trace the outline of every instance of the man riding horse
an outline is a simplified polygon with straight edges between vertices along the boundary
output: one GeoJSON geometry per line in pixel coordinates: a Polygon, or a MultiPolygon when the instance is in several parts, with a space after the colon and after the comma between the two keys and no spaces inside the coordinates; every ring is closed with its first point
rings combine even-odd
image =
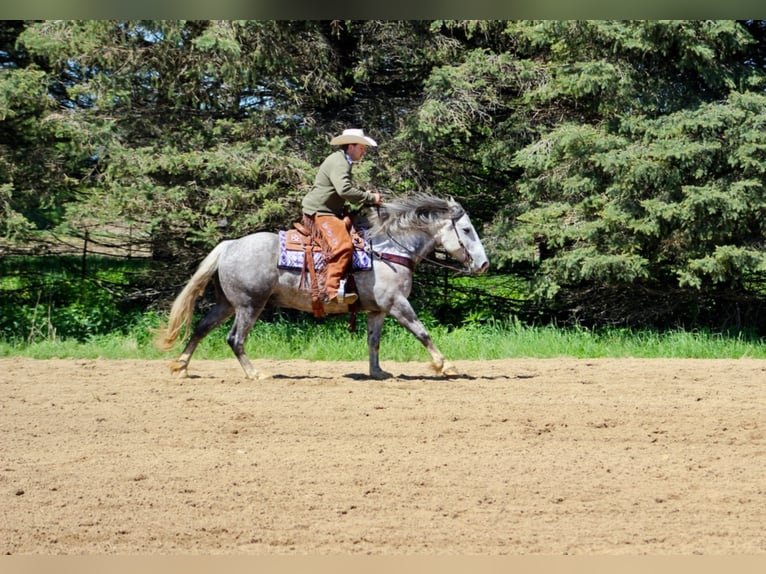
{"type": "MultiPolygon", "coordinates": [[[[409,301],[415,267],[439,246],[461,264],[465,273],[482,274],[490,265],[480,238],[467,213],[457,201],[423,193],[415,193],[388,200],[381,205],[381,193],[355,189],[351,179],[351,165],[360,160],[368,146],[378,145],[359,129],[348,129],[329,142],[342,148],[329,156],[319,168],[314,185],[303,201],[304,226],[311,236],[324,238],[322,251],[331,251],[330,261],[323,255],[327,269],[327,300],[322,310],[332,314],[344,313],[352,303],[367,316],[367,338],[370,378],[383,379],[393,376],[380,368],[379,355],[381,335],[386,316],[390,316],[416,337],[429,353],[435,370],[443,376],[455,376],[459,373],[436,346],[409,301]],[[346,201],[380,206],[368,213],[367,233],[372,244],[369,272],[354,275],[355,293],[342,299],[342,279],[354,257],[354,247],[343,219],[346,201]]],[[[314,313],[321,294],[307,291],[305,269],[280,265],[282,232],[259,231],[236,239],[224,239],[209,252],[172,304],[166,327],[158,329],[156,343],[160,349],[169,350],[186,328],[193,326],[192,333],[178,359],[171,364],[171,371],[181,377],[188,377],[188,365],[197,346],[208,334],[233,316],[233,322],[226,339],[248,378],[263,379],[270,375],[253,367],[245,349],[245,340],[265,307],[291,308],[314,313]],[[209,282],[215,283],[215,304],[197,323],[192,323],[196,302],[204,293],[209,282]]],[[[311,252],[308,261],[315,261],[311,252]]]]}
{"type": "Polygon", "coordinates": [[[382,198],[380,192],[369,192],[355,187],[352,178],[352,166],[364,156],[367,146],[377,147],[377,143],[372,138],[365,136],[362,129],[345,129],[342,134],[332,139],[330,144],[341,148],[329,155],[320,166],[313,185],[304,198],[302,204],[304,219],[304,225],[320,238],[326,251],[331,254],[326,261],[326,295],[323,302],[331,303],[335,302],[351,305],[357,300],[357,293],[346,293],[341,281],[352,259],[353,247],[349,231],[350,224],[346,219],[346,203],[380,206],[382,198]]]}

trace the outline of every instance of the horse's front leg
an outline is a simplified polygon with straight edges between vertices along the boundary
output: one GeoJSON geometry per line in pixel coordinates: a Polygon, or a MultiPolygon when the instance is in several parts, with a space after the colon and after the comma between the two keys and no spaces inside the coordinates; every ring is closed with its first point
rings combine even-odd
{"type": "Polygon", "coordinates": [[[368,346],[369,354],[369,373],[371,378],[381,380],[389,378],[393,375],[382,370],[379,363],[379,352],[382,330],[386,314],[385,312],[368,312],[367,319],[368,346]]]}
{"type": "Polygon", "coordinates": [[[399,323],[413,334],[423,345],[431,356],[433,368],[440,374],[446,377],[452,377],[460,375],[455,366],[448,362],[433,342],[428,332],[423,324],[418,318],[410,304],[406,299],[401,299],[393,306],[389,312],[399,323]]]}

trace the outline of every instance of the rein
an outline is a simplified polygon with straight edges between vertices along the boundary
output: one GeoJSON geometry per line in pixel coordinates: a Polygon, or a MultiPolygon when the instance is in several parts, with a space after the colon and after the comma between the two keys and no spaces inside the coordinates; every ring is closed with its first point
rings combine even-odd
{"type": "Polygon", "coordinates": [[[398,264],[406,267],[414,272],[416,267],[414,260],[410,258],[394,254],[388,253],[379,253],[373,250],[373,254],[383,260],[398,264]]]}

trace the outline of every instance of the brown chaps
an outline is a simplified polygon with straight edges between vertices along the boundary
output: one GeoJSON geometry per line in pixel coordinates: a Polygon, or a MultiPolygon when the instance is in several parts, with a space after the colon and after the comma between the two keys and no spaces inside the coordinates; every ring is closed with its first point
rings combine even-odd
{"type": "Polygon", "coordinates": [[[326,262],[326,292],[328,298],[333,298],[337,293],[340,281],[351,262],[353,253],[353,243],[348,229],[344,220],[332,215],[318,215],[304,217],[304,224],[313,231],[324,252],[328,254],[326,262]]]}

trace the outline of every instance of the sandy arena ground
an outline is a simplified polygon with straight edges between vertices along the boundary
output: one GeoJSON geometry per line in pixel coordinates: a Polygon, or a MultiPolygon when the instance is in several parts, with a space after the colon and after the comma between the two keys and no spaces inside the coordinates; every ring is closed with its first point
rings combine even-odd
{"type": "Polygon", "coordinates": [[[0,554],[467,554],[684,554],[766,554],[766,360],[545,360],[523,359],[455,363],[466,375],[450,381],[433,377],[426,363],[382,363],[396,378],[385,381],[366,380],[366,363],[253,362],[278,376],[266,381],[246,381],[236,361],[191,361],[189,380],[173,379],[163,361],[39,360],[0,358],[0,554]]]}

